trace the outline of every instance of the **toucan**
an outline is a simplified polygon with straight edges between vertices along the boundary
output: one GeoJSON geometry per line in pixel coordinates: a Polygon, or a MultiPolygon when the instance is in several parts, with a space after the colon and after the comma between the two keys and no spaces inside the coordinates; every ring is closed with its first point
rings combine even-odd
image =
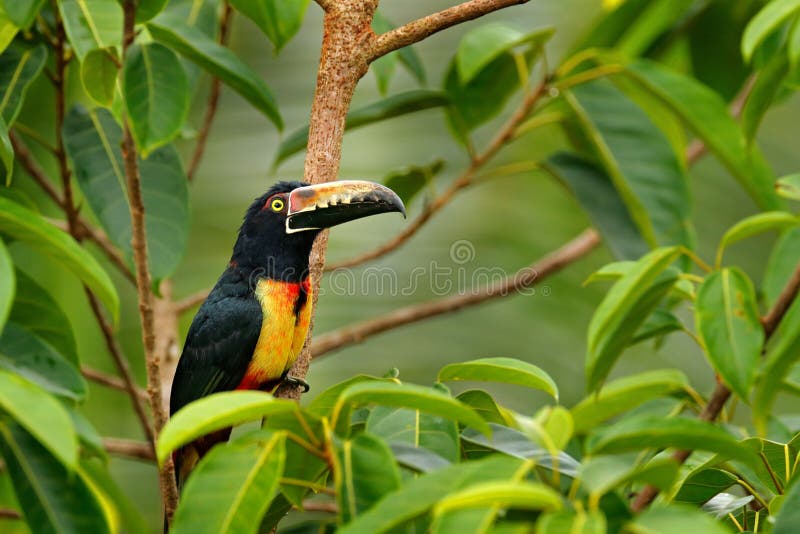
{"type": "MultiPolygon", "coordinates": [[[[333,181],[314,185],[298,181],[278,182],[252,203],[246,212],[229,263],[192,321],[172,384],[170,399],[170,413],[174,414],[192,401],[217,392],[240,389],[273,392],[284,382],[309,388],[305,381],[287,375],[303,346],[312,313],[312,288],[309,281],[309,257],[315,237],[324,229],[346,222],[384,212],[406,212],[401,199],[389,188],[371,181],[333,181]]],[[[215,444],[228,439],[230,428],[199,439],[177,451],[174,456],[178,488],[182,487],[188,475],[205,453],[215,444]]]]}

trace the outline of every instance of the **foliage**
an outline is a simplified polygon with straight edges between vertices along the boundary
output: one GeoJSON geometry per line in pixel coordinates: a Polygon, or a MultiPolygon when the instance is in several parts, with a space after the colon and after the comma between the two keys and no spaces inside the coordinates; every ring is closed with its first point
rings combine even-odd
{"type": "MultiPolygon", "coordinates": [[[[223,392],[188,405],[166,425],[154,449],[158,463],[193,438],[221,429],[263,419],[262,427],[240,432],[204,457],[186,484],[171,530],[177,532],[343,531],[535,532],[793,532],[800,529],[800,414],[774,412],[777,394],[800,394],[800,303],[796,302],[798,219],[788,203],[800,199],[799,170],[779,179],[758,147],[758,130],[765,113],[796,90],[800,52],[800,1],[630,0],[611,3],[564,58],[547,57],[548,41],[559,28],[512,28],[496,22],[474,25],[463,37],[440,84],[428,89],[423,58],[412,48],[400,49],[372,63],[382,93],[388,93],[398,62],[422,87],[395,93],[349,113],[348,130],[439,107],[453,138],[471,159],[470,168],[444,199],[434,197],[444,162],[412,163],[384,179],[411,204],[423,204],[423,223],[500,150],[537,130],[564,136],[558,150],[540,162],[527,160],[523,149],[508,166],[489,169],[488,175],[535,167],[568,189],[618,260],[589,278],[612,283],[586,329],[586,396],[569,408],[559,404],[557,383],[543,369],[515,358],[463,358],[443,368],[431,387],[403,382],[395,372],[385,377],[356,376],[321,393],[303,406],[259,392],[223,392]],[[757,212],[732,226],[721,239],[713,262],[696,254],[688,168],[704,151],[713,156],[750,197],[757,212]],[[711,399],[696,390],[678,369],[662,369],[609,379],[620,357],[633,344],[687,334],[720,380],[711,399]],[[769,231],[782,233],[760,281],[724,259],[726,248],[769,231]],[[541,391],[542,404],[515,412],[483,388],[451,393],[459,381],[486,382],[541,391]],[[736,28],[734,43],[707,43],[709,28],[736,28]],[[749,417],[720,412],[728,394],[748,408],[749,417]],[[502,122],[497,138],[483,153],[475,149],[484,133],[502,122]],[[630,497],[660,491],[652,507],[630,497]]],[[[139,0],[132,46],[123,45],[125,11],[132,3],[109,0],[0,0],[0,158],[5,184],[0,191],[0,478],[14,493],[8,524],[35,532],[109,532],[142,530],[141,511],[130,505],[111,475],[100,435],[83,414],[87,388],[69,315],[23,257],[55,262],[90,296],[98,320],[113,339],[122,285],[134,276],[133,226],[123,148],[127,131],[135,144],[153,285],[169,280],[186,254],[190,205],[186,172],[175,144],[186,131],[199,68],[237,93],[279,130],[283,127],[279,104],[264,80],[233,52],[218,33],[231,8],[200,0],[139,0]],[[41,135],[21,121],[31,88],[50,77],[57,109],[49,121],[54,131],[41,135]],[[28,193],[37,181],[67,218],[61,225],[28,193]],[[57,167],[62,188],[56,191],[43,168],[57,167]],[[106,257],[98,260],[86,240],[98,245],[106,257]]],[[[252,20],[279,53],[301,26],[309,1],[234,0],[232,8],[252,20]]],[[[274,167],[305,148],[309,127],[286,136],[275,154],[274,167]]],[[[379,13],[372,26],[383,33],[395,26],[379,13]]]]}

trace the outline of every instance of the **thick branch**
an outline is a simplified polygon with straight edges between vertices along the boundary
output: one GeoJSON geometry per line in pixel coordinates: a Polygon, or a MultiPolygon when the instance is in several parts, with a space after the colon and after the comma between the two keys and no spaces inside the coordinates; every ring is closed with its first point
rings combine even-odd
{"type": "MultiPolygon", "coordinates": [[[[153,311],[153,295],[151,291],[152,282],[148,264],[148,255],[145,225],[145,213],[136,151],[127,116],[123,116],[123,129],[122,152],[125,174],[125,178],[131,215],[132,235],[132,244],[136,274],[137,296],[138,300],[147,373],[148,390],[156,437],[166,423],[166,416],[162,403],[161,380],[158,357],[155,351],[155,327],[153,311]]],[[[168,458],[159,474],[167,524],[171,521],[178,498],[172,461],[168,458]]],[[[135,0],[124,0],[123,61],[135,38],[135,22],[136,4],[135,0]]]]}
{"type": "Polygon", "coordinates": [[[325,270],[330,271],[342,268],[350,268],[380,257],[399,248],[416,234],[436,213],[449,204],[459,191],[471,185],[475,174],[499,152],[501,148],[512,139],[518,127],[522,123],[539,100],[545,94],[547,87],[547,80],[543,80],[538,86],[527,94],[520,105],[491,141],[483,153],[474,158],[461,176],[457,179],[440,195],[427,205],[419,216],[407,226],[403,231],[393,238],[374,249],[356,257],[327,266],[325,270]]]}
{"type": "MultiPolygon", "coordinates": [[[[781,292],[775,304],[761,320],[765,335],[765,344],[770,339],[793,302],[796,298],[800,289],[800,264],[798,264],[793,274],[781,292]]],[[[731,391],[725,384],[718,380],[710,399],[698,417],[701,421],[714,422],[721,412],[725,404],[731,395],[731,391]]],[[[655,498],[660,491],[654,486],[648,485],[638,494],[630,508],[635,512],[639,512],[645,509],[655,498]]],[[[672,457],[678,464],[683,464],[691,454],[692,450],[678,450],[673,453],[672,457]]]]}
{"type": "Polygon", "coordinates": [[[103,443],[105,450],[110,454],[152,462],[155,462],[155,454],[149,442],[142,442],[119,438],[105,437],[103,443]]]}
{"type": "Polygon", "coordinates": [[[393,51],[420,41],[435,33],[464,22],[475,19],[492,12],[512,6],[526,3],[530,0],[471,0],[417,20],[375,37],[370,54],[369,61],[371,62],[393,51]]]}
{"type": "Polygon", "coordinates": [[[369,337],[391,329],[435,316],[453,312],[497,298],[515,294],[532,287],[556,272],[586,255],[600,243],[600,237],[594,229],[588,229],[577,237],[544,258],[518,271],[514,274],[474,292],[459,294],[396,310],[385,315],[320,336],[312,345],[312,355],[317,357],[347,345],[358,343],[369,337]]]}
{"type": "MultiPolygon", "coordinates": [[[[213,77],[206,106],[206,110],[202,126],[199,132],[195,148],[187,173],[187,179],[191,182],[203,157],[207,141],[214,118],[216,114],[221,93],[222,83],[218,77],[213,77]]],[[[229,2],[226,1],[219,22],[219,43],[223,45],[227,42],[233,10],[229,2]]]]}

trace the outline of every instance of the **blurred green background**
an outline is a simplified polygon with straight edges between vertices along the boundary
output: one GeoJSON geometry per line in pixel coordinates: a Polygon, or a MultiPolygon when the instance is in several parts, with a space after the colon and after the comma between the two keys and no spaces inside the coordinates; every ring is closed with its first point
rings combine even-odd
{"type": "MultiPolygon", "coordinates": [[[[449,362],[489,356],[511,356],[535,363],[556,378],[565,405],[573,405],[584,392],[583,365],[587,322],[605,290],[603,285],[581,286],[589,273],[613,259],[604,247],[538,286],[535,296],[514,296],[388,332],[321,358],[313,364],[308,380],[312,386],[309,398],[334,383],[358,373],[380,375],[397,366],[401,379],[424,384],[434,382],[438,369],[449,362]]],[[[587,218],[563,188],[544,173],[530,172],[499,178],[466,190],[404,247],[370,265],[394,269],[400,288],[406,287],[414,268],[461,268],[468,278],[479,268],[499,268],[509,274],[569,240],[589,225],[587,218]],[[460,265],[451,259],[451,245],[466,239],[474,251],[473,260],[460,265]]],[[[270,170],[281,136],[267,120],[231,91],[225,89],[203,162],[191,188],[192,225],[187,257],[174,278],[177,298],[211,286],[227,261],[245,207],[277,179],[300,179],[304,156],[296,155],[275,171],[270,170]]],[[[434,184],[439,191],[464,170],[468,158],[448,134],[441,110],[424,111],[346,134],[340,177],[380,181],[393,169],[443,160],[447,165],[434,184]]],[[[260,30],[243,17],[235,17],[229,45],[260,73],[276,95],[286,123],[285,136],[307,123],[313,94],[321,35],[322,11],[312,2],[300,34],[276,57],[260,30]]],[[[432,87],[438,87],[461,36],[475,25],[498,20],[525,32],[547,25],[558,29],[546,52],[553,65],[573,40],[589,26],[602,9],[600,0],[539,0],[442,32],[418,45],[432,87]]],[[[700,254],[709,259],[724,229],[756,209],[750,200],[717,163],[707,158],[691,169],[694,215],[700,254]]],[[[411,294],[383,295],[373,284],[359,284],[354,294],[338,295],[325,280],[315,323],[318,334],[438,295],[425,277],[411,294]]],[[[113,373],[113,369],[80,287],[73,280],[59,279],[17,244],[15,254],[39,280],[56,287],[63,308],[70,310],[84,364],[113,373]]],[[[688,337],[674,334],[657,351],[651,343],[630,349],[615,369],[614,376],[674,364],[686,371],[699,391],[708,392],[713,375],[688,337]]],[[[759,139],[778,176],[800,168],[795,124],[800,120],[800,101],[794,98],[777,106],[767,117],[759,139]]],[[[331,234],[328,259],[336,261],[364,252],[399,232],[405,223],[397,216],[382,216],[336,228],[331,234]]],[[[104,435],[142,438],[125,394],[92,385],[87,414],[104,435]]],[[[159,504],[154,468],[131,461],[112,459],[117,479],[157,526],[159,504]]],[[[145,383],[135,296],[130,284],[118,279],[124,305],[119,336],[141,384],[145,383]]],[[[537,159],[564,143],[555,127],[522,137],[492,162],[495,167],[510,159],[537,159]]],[[[761,237],[733,247],[728,258],[759,280],[773,240],[761,237]]],[[[382,2],[382,12],[396,25],[454,4],[451,0],[382,2]]],[[[494,390],[500,400],[525,413],[532,413],[547,399],[521,389],[494,390]]],[[[354,97],[353,109],[381,98],[371,72],[361,82],[354,97]]],[[[45,114],[50,103],[30,99],[23,114],[29,124],[45,114]]],[[[417,87],[403,69],[397,69],[389,94],[417,87]]],[[[201,124],[208,83],[204,78],[193,109],[194,125],[201,124]]],[[[479,130],[476,144],[481,148],[502,121],[502,117],[479,130]]],[[[418,198],[409,208],[410,219],[419,213],[425,198],[418,198]]],[[[190,139],[181,143],[184,155],[189,156],[195,143],[190,139]]],[[[191,320],[191,312],[183,319],[181,336],[191,320]]],[[[361,281],[365,266],[352,273],[361,281]]]]}

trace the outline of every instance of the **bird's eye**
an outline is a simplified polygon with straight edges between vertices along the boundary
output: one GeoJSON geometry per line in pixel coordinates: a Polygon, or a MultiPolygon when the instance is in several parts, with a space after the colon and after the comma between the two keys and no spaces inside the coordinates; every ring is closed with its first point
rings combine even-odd
{"type": "Polygon", "coordinates": [[[271,207],[272,211],[277,212],[281,212],[284,208],[285,204],[283,199],[279,198],[274,198],[271,203],[271,207]]]}

